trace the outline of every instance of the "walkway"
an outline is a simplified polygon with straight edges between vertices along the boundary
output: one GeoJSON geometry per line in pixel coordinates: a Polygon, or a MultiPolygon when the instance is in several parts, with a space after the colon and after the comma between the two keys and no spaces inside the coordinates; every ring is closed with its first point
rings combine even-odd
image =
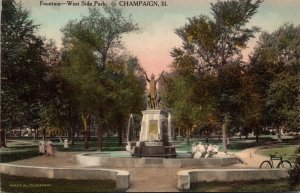
{"type": "MultiPolygon", "coordinates": [[[[177,187],[177,172],[184,169],[193,169],[191,168],[115,168],[117,169],[126,170],[130,172],[130,187],[126,192],[178,192],[177,187]]],[[[28,159],[11,162],[11,163],[19,165],[35,166],[60,167],[88,167],[74,163],[74,156],[80,152],[56,152],[55,156],[40,156],[28,159]]],[[[225,167],[222,168],[258,168],[260,163],[268,157],[266,157],[258,154],[255,152],[263,147],[257,147],[253,148],[249,148],[235,154],[242,158],[248,165],[239,164],[225,167]]]]}
{"type": "MultiPolygon", "coordinates": [[[[259,167],[262,162],[263,161],[269,159],[269,157],[267,156],[261,155],[257,153],[258,150],[263,148],[266,147],[271,147],[269,146],[260,146],[256,147],[245,149],[239,152],[235,153],[235,154],[241,158],[242,158],[243,161],[247,163],[247,165],[243,165],[244,167],[253,168],[259,168],[259,167]]],[[[241,165],[240,163],[239,165],[241,165]]]]}

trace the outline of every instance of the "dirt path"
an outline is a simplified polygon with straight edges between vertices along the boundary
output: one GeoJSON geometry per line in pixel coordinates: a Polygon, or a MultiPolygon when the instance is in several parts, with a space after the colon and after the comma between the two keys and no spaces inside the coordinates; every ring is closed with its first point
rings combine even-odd
{"type": "Polygon", "coordinates": [[[248,164],[243,166],[254,168],[259,168],[260,165],[262,161],[269,159],[269,157],[262,155],[258,154],[257,152],[258,150],[269,146],[258,146],[260,147],[255,147],[246,149],[236,153],[235,154],[240,157],[244,161],[248,164]]]}
{"type": "Polygon", "coordinates": [[[164,168],[129,168],[126,170],[130,172],[130,188],[126,191],[129,192],[178,192],[177,185],[177,174],[178,168],[174,169],[164,168]]]}

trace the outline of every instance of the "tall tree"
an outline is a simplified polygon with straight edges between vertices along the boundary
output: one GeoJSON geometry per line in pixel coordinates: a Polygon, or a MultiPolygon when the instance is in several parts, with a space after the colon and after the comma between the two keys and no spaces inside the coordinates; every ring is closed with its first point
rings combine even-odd
{"type": "Polygon", "coordinates": [[[46,67],[43,62],[42,56],[44,52],[43,39],[35,34],[35,30],[38,28],[29,17],[29,12],[23,8],[21,4],[17,4],[12,0],[2,0],[1,25],[1,85],[2,85],[1,92],[1,145],[5,147],[5,129],[10,129],[19,127],[28,126],[32,128],[37,127],[34,121],[36,118],[38,109],[38,105],[43,99],[43,90],[45,87],[45,83],[44,78],[46,74],[46,67]]]}
{"type": "MultiPolygon", "coordinates": [[[[123,34],[125,34],[137,30],[137,24],[134,23],[130,17],[125,16],[122,9],[118,8],[116,3],[114,0],[111,4],[100,9],[96,8],[89,8],[89,16],[84,16],[80,21],[74,20],[69,22],[62,30],[64,34],[64,50],[67,52],[73,49],[75,45],[83,45],[88,47],[90,53],[93,61],[89,63],[94,65],[93,71],[99,75],[94,85],[98,83],[98,87],[106,90],[105,94],[101,95],[96,102],[93,107],[94,110],[89,110],[89,113],[85,113],[84,119],[89,118],[91,113],[95,114],[96,119],[99,124],[98,135],[99,133],[99,146],[101,149],[102,139],[102,124],[105,118],[105,114],[109,108],[107,107],[107,103],[112,103],[115,90],[115,83],[113,79],[115,74],[111,73],[111,69],[107,69],[107,65],[114,60],[122,47],[121,39],[123,34]]],[[[66,55],[66,64],[73,59],[66,55]]]]}
{"type": "Polygon", "coordinates": [[[293,24],[285,24],[273,33],[264,32],[260,37],[258,44],[251,59],[252,63],[252,70],[256,75],[259,75],[261,80],[258,85],[264,89],[264,109],[266,116],[266,122],[276,128],[278,132],[278,139],[281,140],[281,129],[295,128],[299,127],[300,120],[299,117],[299,97],[300,89],[299,91],[300,52],[299,48],[300,42],[300,38],[299,34],[300,26],[295,27],[293,24]]]}
{"type": "Polygon", "coordinates": [[[88,43],[91,47],[96,53],[98,60],[97,64],[100,71],[104,71],[111,54],[113,56],[118,49],[122,48],[122,44],[121,41],[122,35],[138,30],[137,24],[133,22],[131,18],[124,15],[123,10],[117,7],[117,4],[114,0],[110,5],[102,7],[103,10],[96,8],[89,8],[89,15],[83,17],[80,21],[74,20],[70,21],[62,30],[64,34],[64,43],[66,48],[71,45],[73,40],[79,40],[88,43]]]}
{"type": "Polygon", "coordinates": [[[111,108],[107,110],[107,121],[114,127],[118,133],[120,146],[122,143],[122,139],[127,123],[130,114],[139,114],[141,110],[145,109],[146,106],[144,92],[146,85],[143,78],[142,73],[143,70],[140,65],[137,58],[132,56],[125,55],[121,55],[121,56],[108,63],[107,69],[110,69],[110,76],[113,83],[113,87],[111,108]]]}
{"type": "Polygon", "coordinates": [[[183,27],[176,29],[176,34],[182,39],[183,43],[182,48],[174,49],[173,53],[178,57],[178,53],[182,55],[183,54],[191,55],[197,60],[197,64],[194,70],[202,75],[203,71],[213,73],[219,78],[220,85],[219,104],[219,108],[223,116],[223,123],[222,127],[223,137],[223,147],[226,152],[226,133],[228,129],[231,117],[230,112],[231,106],[236,104],[234,97],[235,93],[233,94],[226,89],[228,84],[228,77],[226,72],[228,68],[228,65],[240,65],[242,56],[241,51],[245,48],[248,41],[258,31],[258,27],[249,27],[246,25],[256,12],[263,0],[257,0],[253,1],[249,0],[231,0],[227,1],[219,1],[211,4],[211,9],[213,17],[212,19],[202,15],[194,17],[188,19],[188,23],[183,27]]]}
{"type": "Polygon", "coordinates": [[[100,84],[100,78],[98,74],[96,63],[96,58],[91,47],[87,44],[82,42],[78,42],[77,44],[73,44],[72,50],[66,53],[66,59],[65,64],[62,68],[62,76],[68,83],[73,88],[72,90],[74,91],[73,96],[78,106],[83,125],[84,131],[83,130],[84,135],[85,147],[87,150],[89,147],[88,141],[89,131],[89,122],[91,115],[97,111],[98,105],[105,103],[106,96],[105,92],[105,88],[100,84]]]}

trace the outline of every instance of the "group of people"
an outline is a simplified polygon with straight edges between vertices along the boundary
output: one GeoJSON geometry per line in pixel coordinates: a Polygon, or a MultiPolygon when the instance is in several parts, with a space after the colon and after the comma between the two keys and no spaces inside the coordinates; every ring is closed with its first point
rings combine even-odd
{"type": "Polygon", "coordinates": [[[39,143],[39,153],[46,154],[47,156],[51,156],[54,155],[54,150],[52,141],[49,138],[47,141],[41,140],[39,143]]]}

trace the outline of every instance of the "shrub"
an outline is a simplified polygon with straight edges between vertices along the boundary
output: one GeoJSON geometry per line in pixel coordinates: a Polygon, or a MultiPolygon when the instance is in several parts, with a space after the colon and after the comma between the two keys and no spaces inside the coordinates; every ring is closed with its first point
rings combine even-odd
{"type": "Polygon", "coordinates": [[[296,158],[295,165],[292,170],[289,171],[289,186],[291,190],[295,189],[296,186],[300,184],[300,155],[299,157],[300,149],[300,144],[296,149],[296,151],[295,152],[297,157],[296,158]]]}

